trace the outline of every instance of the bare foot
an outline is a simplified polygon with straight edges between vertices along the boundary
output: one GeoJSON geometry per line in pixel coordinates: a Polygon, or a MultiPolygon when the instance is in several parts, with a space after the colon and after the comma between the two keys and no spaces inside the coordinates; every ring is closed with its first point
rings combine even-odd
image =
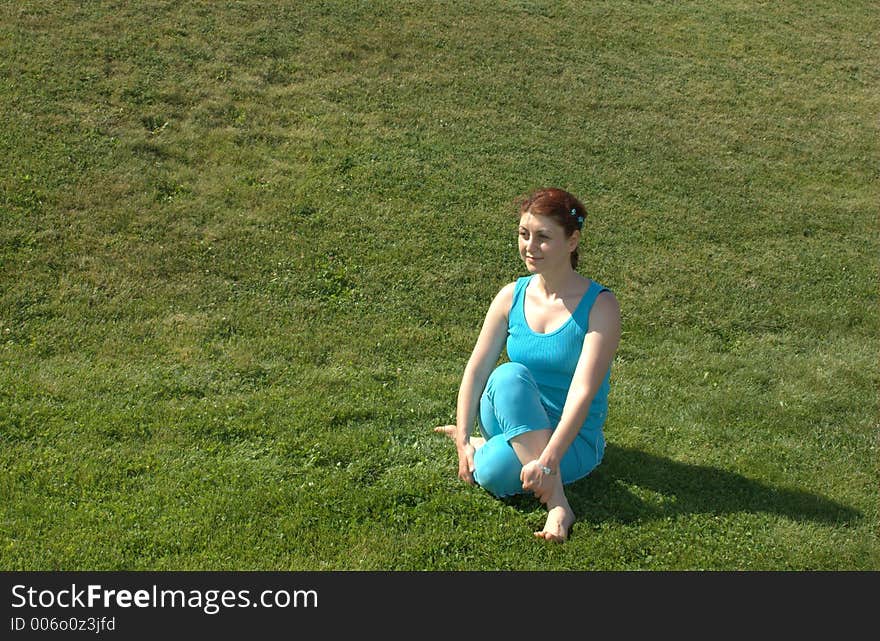
{"type": "Polygon", "coordinates": [[[549,509],[547,519],[543,530],[534,533],[536,537],[551,541],[562,543],[567,540],[569,530],[575,519],[575,515],[567,503],[559,504],[549,509]]]}
{"type": "Polygon", "coordinates": [[[455,425],[447,425],[443,426],[440,426],[433,428],[433,431],[437,433],[443,434],[450,438],[454,440],[456,427],[455,425]]]}
{"type": "MultiPolygon", "coordinates": [[[[433,428],[433,431],[437,433],[443,434],[454,441],[455,439],[456,425],[446,425],[444,426],[440,426],[433,428]]],[[[471,436],[469,440],[471,444],[475,449],[479,449],[485,442],[485,439],[481,437],[471,436]]]]}

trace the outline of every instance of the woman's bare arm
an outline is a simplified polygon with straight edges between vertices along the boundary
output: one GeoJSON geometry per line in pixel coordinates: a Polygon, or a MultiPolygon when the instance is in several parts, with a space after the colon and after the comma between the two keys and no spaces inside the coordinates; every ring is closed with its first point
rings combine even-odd
{"type": "Polygon", "coordinates": [[[560,421],[544,450],[538,460],[540,464],[556,470],[563,456],[573,441],[587,417],[592,402],[612,362],[619,343],[621,332],[620,311],[618,302],[611,291],[603,291],[597,298],[590,313],[589,326],[560,421]]]}
{"type": "Polygon", "coordinates": [[[508,316],[513,297],[514,283],[510,283],[500,290],[490,305],[474,348],[465,368],[458,394],[457,402],[455,440],[459,455],[459,478],[473,484],[473,456],[474,450],[469,441],[478,410],[479,400],[488,379],[504,347],[508,331],[508,316]]]}

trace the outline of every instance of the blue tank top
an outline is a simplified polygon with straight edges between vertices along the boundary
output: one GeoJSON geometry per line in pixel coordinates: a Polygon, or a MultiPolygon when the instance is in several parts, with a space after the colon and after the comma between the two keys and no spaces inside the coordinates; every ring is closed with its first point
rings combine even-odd
{"type": "MultiPolygon", "coordinates": [[[[589,288],[569,318],[562,326],[548,333],[539,333],[532,330],[527,323],[524,310],[526,288],[533,276],[526,276],[516,281],[509,319],[506,348],[509,360],[525,365],[533,375],[538,386],[543,404],[554,426],[559,422],[588,328],[589,313],[597,296],[608,289],[591,280],[589,288]]],[[[592,402],[588,415],[579,433],[593,441],[600,432],[607,415],[609,384],[611,369],[610,366],[592,402]]]]}

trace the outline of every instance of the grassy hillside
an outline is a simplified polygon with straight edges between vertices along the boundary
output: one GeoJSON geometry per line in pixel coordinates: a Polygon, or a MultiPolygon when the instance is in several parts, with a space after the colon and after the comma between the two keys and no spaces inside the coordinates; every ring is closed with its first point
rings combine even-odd
{"type": "Polygon", "coordinates": [[[0,156],[0,569],[273,569],[878,569],[878,166],[878,15],[873,2],[339,2],[5,2],[0,5],[0,156]],[[516,256],[513,199],[543,184],[569,188],[589,207],[580,270],[616,291],[625,329],[613,372],[605,462],[568,492],[579,519],[563,547],[533,541],[545,512],[531,497],[500,501],[455,479],[456,453],[430,428],[453,420],[458,383],[489,301],[501,286],[526,272],[516,256]]]}

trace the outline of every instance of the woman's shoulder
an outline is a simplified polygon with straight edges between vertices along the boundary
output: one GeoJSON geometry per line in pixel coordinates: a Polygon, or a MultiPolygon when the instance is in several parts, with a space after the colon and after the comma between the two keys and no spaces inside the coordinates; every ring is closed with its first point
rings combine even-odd
{"type": "Polygon", "coordinates": [[[583,276],[587,284],[586,289],[586,294],[594,293],[596,304],[601,300],[603,305],[616,304],[617,300],[613,292],[610,288],[591,278],[583,276]]]}
{"type": "Polygon", "coordinates": [[[591,287],[594,287],[598,290],[596,296],[596,303],[601,300],[606,301],[604,304],[617,303],[617,300],[613,291],[608,287],[596,281],[591,280],[591,287]]]}
{"type": "Polygon", "coordinates": [[[621,312],[619,303],[613,292],[609,289],[603,287],[598,293],[592,306],[590,313],[590,325],[593,326],[598,321],[603,320],[610,323],[619,325],[621,312]]]}
{"type": "Polygon", "coordinates": [[[513,281],[503,286],[498,292],[495,297],[495,301],[511,303],[513,299],[515,291],[517,287],[518,281],[513,281]]]}
{"type": "Polygon", "coordinates": [[[619,308],[619,304],[617,298],[611,290],[606,288],[602,288],[597,295],[595,305],[599,305],[608,309],[619,308]]]}
{"type": "Polygon", "coordinates": [[[532,277],[531,275],[528,276],[520,277],[515,280],[504,285],[498,293],[496,297],[504,297],[511,301],[515,298],[518,292],[521,292],[526,289],[532,277]]]}
{"type": "Polygon", "coordinates": [[[532,279],[532,275],[528,275],[526,276],[520,277],[504,286],[503,291],[509,290],[510,295],[514,296],[518,292],[526,289],[532,279]]]}
{"type": "Polygon", "coordinates": [[[512,306],[518,281],[514,281],[507,284],[502,287],[495,296],[490,306],[490,313],[494,312],[507,317],[512,306]]]}

